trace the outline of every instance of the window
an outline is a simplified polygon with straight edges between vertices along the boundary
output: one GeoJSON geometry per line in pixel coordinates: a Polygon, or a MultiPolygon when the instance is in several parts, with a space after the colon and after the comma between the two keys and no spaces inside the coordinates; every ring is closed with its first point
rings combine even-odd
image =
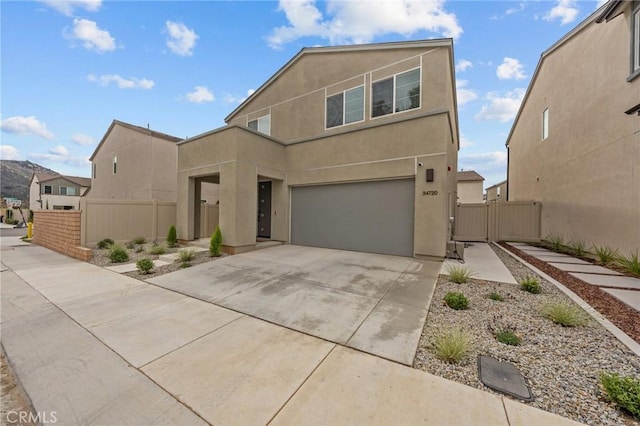
{"type": "Polygon", "coordinates": [[[631,45],[632,49],[632,65],[631,69],[632,73],[640,72],[640,6],[638,6],[632,15],[632,41],[631,45]]]}
{"type": "Polygon", "coordinates": [[[59,195],[67,195],[67,187],[62,186],[60,187],[59,188],[59,195]]]}
{"type": "Polygon", "coordinates": [[[248,127],[261,133],[268,135],[270,135],[270,115],[267,115],[248,122],[248,127]]]}
{"type": "Polygon", "coordinates": [[[67,187],[67,195],[71,196],[75,196],[76,194],[76,188],[74,187],[67,187]]]}
{"type": "Polygon", "coordinates": [[[419,68],[385,79],[372,83],[372,117],[382,116],[396,112],[400,112],[420,107],[420,70],[419,68]]]}
{"type": "Polygon", "coordinates": [[[48,185],[44,185],[44,194],[52,194],[52,186],[48,185]]]}
{"type": "Polygon", "coordinates": [[[364,85],[350,90],[327,97],[326,102],[326,128],[334,127],[361,121],[364,121],[364,85]]]}
{"type": "Polygon", "coordinates": [[[549,109],[547,108],[543,111],[542,120],[542,140],[544,140],[548,138],[549,134],[549,109]]]}
{"type": "Polygon", "coordinates": [[[113,174],[116,174],[117,172],[117,156],[115,156],[113,160],[113,174]]]}

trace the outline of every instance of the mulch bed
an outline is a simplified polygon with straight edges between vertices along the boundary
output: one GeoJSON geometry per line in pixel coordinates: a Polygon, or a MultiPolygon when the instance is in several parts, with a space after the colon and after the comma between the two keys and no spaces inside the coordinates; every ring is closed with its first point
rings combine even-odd
{"type": "Polygon", "coordinates": [[[634,340],[640,344],[640,314],[630,307],[604,291],[599,287],[588,284],[564,271],[558,269],[550,265],[546,262],[539,260],[516,248],[505,243],[500,243],[501,246],[510,251],[553,278],[571,290],[634,340]]]}

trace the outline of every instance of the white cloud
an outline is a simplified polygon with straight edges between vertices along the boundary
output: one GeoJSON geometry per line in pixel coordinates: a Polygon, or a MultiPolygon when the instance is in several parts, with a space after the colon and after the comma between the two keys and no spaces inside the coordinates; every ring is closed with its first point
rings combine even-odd
{"type": "Polygon", "coordinates": [[[92,50],[101,53],[115,50],[116,46],[115,39],[110,35],[108,31],[99,28],[96,22],[90,20],[75,18],[73,21],[73,29],[71,34],[67,34],[67,37],[73,39],[81,41],[84,47],[88,50],[92,50]]]}
{"type": "Polygon", "coordinates": [[[88,81],[97,83],[102,86],[106,86],[113,82],[121,89],[150,89],[155,85],[154,81],[145,78],[139,79],[132,77],[126,79],[117,74],[97,76],[93,74],[89,74],[87,78],[88,81]]]}
{"type": "Polygon", "coordinates": [[[228,104],[241,103],[245,101],[248,97],[252,95],[255,91],[254,89],[250,89],[248,90],[247,91],[246,96],[240,96],[234,95],[227,93],[224,94],[223,101],[228,104]]]}
{"type": "Polygon", "coordinates": [[[18,149],[13,146],[9,145],[0,145],[0,159],[7,160],[20,160],[21,158],[18,149]]]}
{"type": "Polygon", "coordinates": [[[543,19],[547,21],[552,21],[556,19],[560,19],[562,25],[568,24],[574,21],[578,14],[579,10],[577,7],[575,0],[558,0],[556,6],[544,15],[543,19]]]}
{"type": "Polygon", "coordinates": [[[456,73],[457,72],[463,72],[467,70],[468,69],[473,67],[473,63],[471,61],[465,60],[464,59],[459,61],[458,62],[455,66],[456,73]]]}
{"type": "Polygon", "coordinates": [[[29,157],[38,160],[43,160],[75,166],[81,167],[90,165],[91,163],[88,159],[88,157],[82,156],[76,156],[70,155],[67,149],[63,145],[59,145],[52,148],[46,154],[38,153],[30,154],[29,157]]]}
{"type": "Polygon", "coordinates": [[[71,1],[63,0],[38,0],[41,2],[63,14],[67,16],[73,16],[75,9],[83,9],[90,12],[96,12],[101,8],[102,4],[102,0],[69,0],[71,1]]]}
{"type": "Polygon", "coordinates": [[[54,134],[46,128],[46,124],[40,121],[34,116],[25,117],[23,116],[14,116],[0,121],[0,128],[5,132],[20,135],[35,135],[50,140],[55,138],[54,134]]]}
{"type": "Polygon", "coordinates": [[[95,143],[94,139],[90,136],[85,134],[80,133],[76,133],[72,135],[71,140],[73,143],[82,146],[89,146],[94,144],[95,143]]]}
{"type": "Polygon", "coordinates": [[[518,7],[512,7],[506,10],[505,15],[510,15],[524,10],[526,6],[526,3],[524,2],[520,2],[518,5],[518,7]]]}
{"type": "Polygon", "coordinates": [[[519,108],[525,93],[525,89],[518,88],[504,94],[503,96],[495,92],[489,92],[487,95],[488,104],[483,105],[480,111],[475,115],[474,119],[481,121],[497,120],[502,122],[506,122],[514,118],[519,108]]]}
{"type": "Polygon", "coordinates": [[[496,73],[499,79],[514,79],[518,80],[526,78],[526,76],[523,71],[523,66],[518,60],[513,58],[505,57],[502,64],[497,67],[496,73]]]}
{"type": "Polygon", "coordinates": [[[196,41],[199,37],[193,30],[186,27],[183,23],[168,21],[166,23],[166,29],[170,37],[166,43],[169,48],[172,52],[182,56],[192,56],[196,41]]]}
{"type": "Polygon", "coordinates": [[[456,80],[456,84],[457,100],[458,106],[461,106],[474,100],[478,98],[476,91],[471,89],[466,88],[467,84],[468,84],[468,80],[456,80]]]}
{"type": "Polygon", "coordinates": [[[198,103],[211,102],[215,100],[213,93],[208,90],[206,86],[196,86],[193,92],[188,93],[185,95],[188,101],[194,103],[198,103]]]}
{"type": "Polygon", "coordinates": [[[330,0],[326,3],[326,16],[317,8],[315,0],[279,0],[279,10],[284,12],[290,25],[274,28],[267,40],[270,47],[276,48],[302,37],[314,36],[326,39],[332,44],[351,43],[364,43],[372,41],[375,37],[387,34],[399,34],[409,37],[419,31],[426,31],[453,38],[459,38],[463,31],[454,14],[444,10],[444,0],[403,0],[370,2],[330,0]]]}
{"type": "Polygon", "coordinates": [[[506,166],[508,158],[508,155],[506,151],[493,151],[495,152],[478,153],[463,155],[460,156],[459,161],[459,167],[466,169],[474,169],[489,168],[497,166],[506,166]]]}
{"type": "Polygon", "coordinates": [[[475,144],[464,135],[462,133],[460,136],[460,146],[461,148],[465,148],[470,147],[474,145],[475,144]]]}

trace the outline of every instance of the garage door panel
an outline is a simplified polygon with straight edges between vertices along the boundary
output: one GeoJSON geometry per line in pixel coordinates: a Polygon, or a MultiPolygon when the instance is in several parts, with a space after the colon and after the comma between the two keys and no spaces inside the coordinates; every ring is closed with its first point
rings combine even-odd
{"type": "Polygon", "coordinates": [[[365,182],[299,187],[292,188],[291,241],[294,244],[406,256],[413,256],[414,202],[414,179],[404,179],[400,180],[365,182]]]}

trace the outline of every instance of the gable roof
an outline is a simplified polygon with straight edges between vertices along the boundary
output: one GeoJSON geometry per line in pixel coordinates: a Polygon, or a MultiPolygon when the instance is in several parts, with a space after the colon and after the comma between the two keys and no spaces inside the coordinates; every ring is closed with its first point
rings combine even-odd
{"type": "Polygon", "coordinates": [[[471,170],[472,171],[458,171],[457,174],[457,181],[459,182],[476,181],[483,181],[485,180],[481,175],[476,172],[471,170]]]}
{"type": "Polygon", "coordinates": [[[487,190],[497,187],[498,187],[507,183],[507,180],[503,180],[503,181],[497,183],[491,186],[487,187],[487,190]]]}
{"type": "MultiPolygon", "coordinates": [[[[453,48],[453,40],[449,37],[444,39],[437,39],[397,42],[392,42],[365,44],[341,46],[313,47],[307,47],[303,48],[292,58],[256,90],[228,115],[224,120],[226,122],[230,121],[237,113],[247,105],[290,68],[304,56],[311,54],[329,53],[336,52],[346,52],[391,49],[425,47],[446,47],[453,48]]],[[[453,61],[453,54],[450,59],[453,61]]],[[[452,72],[455,68],[452,66],[452,72]]]]}
{"type": "Polygon", "coordinates": [[[39,183],[42,183],[56,179],[64,179],[81,187],[91,187],[91,179],[89,178],[75,176],[71,176],[58,174],[38,173],[34,173],[31,178],[30,185],[33,181],[34,177],[38,180],[39,183]]]}
{"type": "Polygon", "coordinates": [[[175,143],[180,141],[184,139],[163,133],[152,130],[148,128],[141,127],[114,119],[101,140],[90,157],[88,161],[92,161],[108,137],[110,133],[116,125],[147,135],[158,138],[163,139],[167,141],[175,143]]]}

